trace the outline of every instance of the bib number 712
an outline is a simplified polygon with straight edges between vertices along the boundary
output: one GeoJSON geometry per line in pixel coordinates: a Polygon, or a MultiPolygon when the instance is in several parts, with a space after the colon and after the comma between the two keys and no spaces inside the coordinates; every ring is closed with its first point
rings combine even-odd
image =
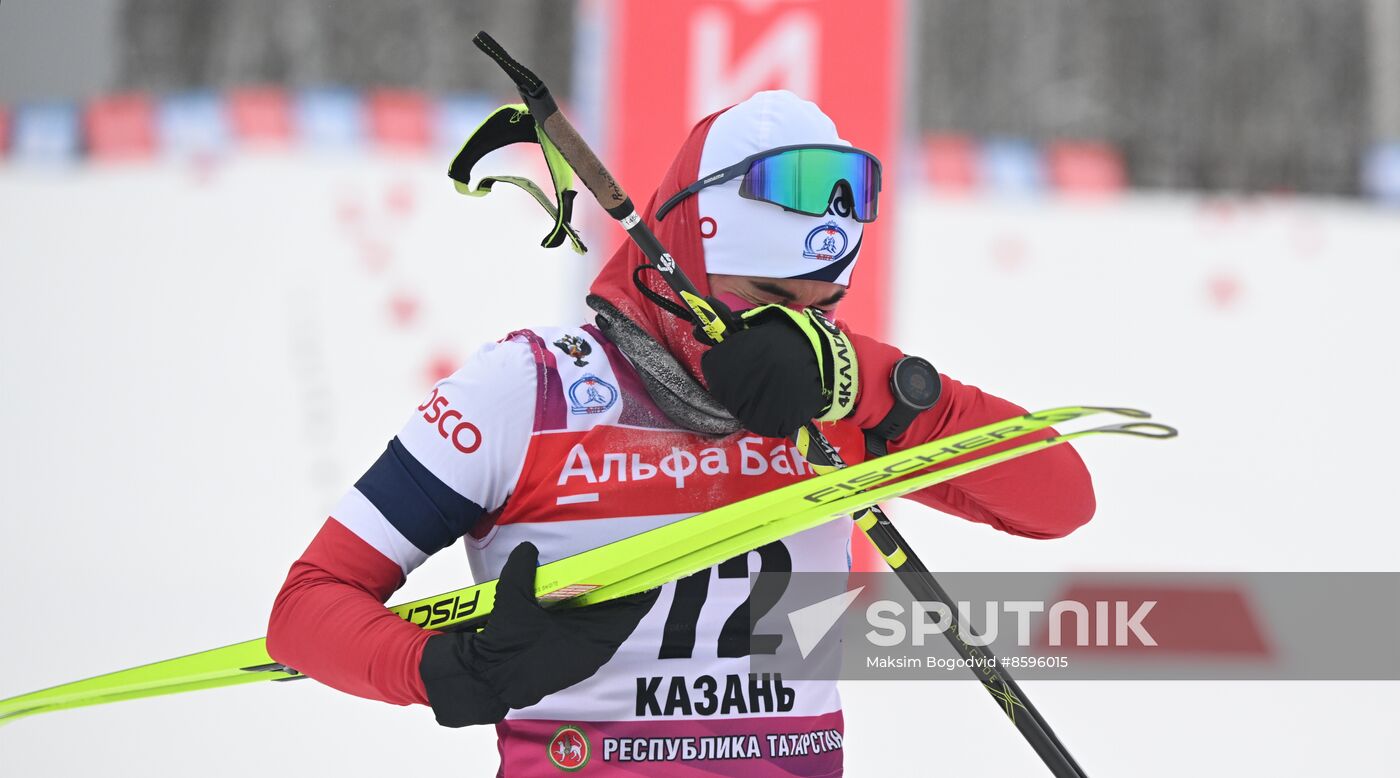
{"type": "MultiPolygon", "coordinates": [[[[718,637],[717,656],[727,658],[776,653],[782,639],[782,635],[752,634],[752,625],[776,605],[786,590],[791,578],[792,566],[791,554],[781,540],[757,548],[762,576],[757,576],[749,595],[725,620],[718,637]]],[[[677,581],[673,600],[665,622],[658,658],[691,658],[695,647],[697,624],[708,594],[712,569],[717,570],[719,578],[747,578],[750,573],[747,553],[732,558],[711,569],[705,569],[677,581]]]]}

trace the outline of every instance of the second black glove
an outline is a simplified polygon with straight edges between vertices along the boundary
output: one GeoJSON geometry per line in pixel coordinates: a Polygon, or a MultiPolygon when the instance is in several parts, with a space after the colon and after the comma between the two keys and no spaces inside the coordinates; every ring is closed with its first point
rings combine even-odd
{"type": "Polygon", "coordinates": [[[533,589],[539,551],[528,541],[515,547],[502,569],[496,588],[495,602],[486,627],[478,633],[445,633],[431,637],[425,645],[419,670],[438,723],[451,727],[499,722],[509,709],[530,707],[546,696],[589,678],[614,655],[655,601],[657,590],[589,607],[545,609],[536,602],[533,589]]]}

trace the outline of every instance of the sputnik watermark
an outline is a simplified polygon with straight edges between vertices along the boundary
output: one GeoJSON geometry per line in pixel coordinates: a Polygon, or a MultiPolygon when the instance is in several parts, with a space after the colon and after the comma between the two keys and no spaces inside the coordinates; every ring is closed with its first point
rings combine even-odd
{"type": "MultiPolygon", "coordinates": [[[[1073,600],[1056,601],[1048,605],[1044,600],[985,601],[982,623],[986,626],[980,634],[962,630],[962,640],[970,645],[987,646],[998,639],[1000,614],[1014,615],[1016,619],[1015,645],[1026,648],[1032,645],[1031,619],[1034,614],[1048,613],[1048,646],[1132,646],[1130,635],[1142,646],[1158,645],[1143,623],[1157,603],[1153,599],[1135,603],[1123,600],[1085,603],[1073,600]],[[1071,643],[1065,643],[1065,622],[1071,621],[1074,632],[1071,643]],[[1093,620],[1094,636],[1090,637],[1090,605],[1095,613],[1093,620]]],[[[928,636],[941,635],[954,625],[952,609],[946,603],[935,601],[914,601],[914,609],[894,600],[880,600],[870,604],[865,611],[866,620],[872,627],[865,634],[871,644],[882,647],[902,646],[907,639],[913,646],[923,646],[928,636]],[[906,617],[910,623],[907,629],[901,617],[906,617]]],[[[969,601],[958,601],[958,623],[969,624],[971,607],[969,601]]]]}
{"type": "Polygon", "coordinates": [[[1400,680],[1400,623],[1395,620],[1394,599],[1400,583],[1398,573],[1071,572],[1067,573],[951,572],[937,576],[947,597],[914,596],[901,573],[788,573],[775,563],[782,558],[772,553],[757,560],[765,572],[751,574],[751,595],[734,614],[748,612],[749,644],[726,643],[727,656],[749,656],[750,672],[781,676],[785,683],[807,679],[894,680],[987,677],[984,666],[1006,668],[1018,679],[1193,679],[1400,680]],[[1339,661],[1334,630],[1318,629],[1318,618],[1348,629],[1347,661],[1339,661]]]}
{"type": "MultiPolygon", "coordinates": [[[[1020,647],[1032,646],[1032,616],[1045,613],[1048,620],[1048,646],[1156,646],[1157,642],[1144,623],[1157,603],[1153,600],[1130,602],[1125,600],[1082,602],[1075,600],[1062,600],[1049,603],[1035,600],[984,601],[981,623],[987,626],[981,633],[961,630],[961,640],[969,645],[986,646],[999,638],[1000,614],[1014,616],[1016,621],[1015,644],[1020,647]],[[1065,643],[1067,621],[1073,631],[1071,642],[1065,643]]],[[[929,637],[942,635],[956,624],[969,624],[972,607],[969,601],[959,601],[957,622],[950,606],[940,601],[913,601],[910,608],[898,600],[880,599],[869,603],[864,610],[865,620],[870,628],[863,634],[871,645],[886,648],[908,644],[921,648],[929,637]]],[[[808,657],[866,587],[860,586],[790,612],[788,619],[801,656],[808,657]]],[[[890,668],[898,665],[870,665],[890,668]]]]}

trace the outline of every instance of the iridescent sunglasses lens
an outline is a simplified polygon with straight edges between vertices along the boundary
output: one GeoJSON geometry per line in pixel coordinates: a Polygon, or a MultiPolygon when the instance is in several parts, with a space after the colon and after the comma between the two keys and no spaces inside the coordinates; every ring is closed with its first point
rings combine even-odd
{"type": "Polygon", "coordinates": [[[873,222],[877,215],[880,184],[880,164],[868,153],[854,149],[812,148],[791,148],[757,159],[749,165],[740,188],[740,196],[775,204],[792,211],[817,216],[824,215],[832,204],[833,191],[842,183],[850,190],[849,215],[861,222],[873,222]]]}

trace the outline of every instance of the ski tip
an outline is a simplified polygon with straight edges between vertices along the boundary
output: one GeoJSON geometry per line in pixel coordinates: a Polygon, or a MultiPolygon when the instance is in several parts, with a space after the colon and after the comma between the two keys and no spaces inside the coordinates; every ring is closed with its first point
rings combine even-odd
{"type": "Polygon", "coordinates": [[[1111,413],[1131,418],[1146,419],[1151,418],[1151,413],[1143,410],[1125,407],[1111,406],[1084,406],[1085,408],[1103,412],[1111,413]]]}
{"type": "Polygon", "coordinates": [[[1177,429],[1168,425],[1152,422],[1128,422],[1120,424],[1110,425],[1094,429],[1098,432],[1122,434],[1158,439],[1166,439],[1178,437],[1179,433],[1177,429]]]}

